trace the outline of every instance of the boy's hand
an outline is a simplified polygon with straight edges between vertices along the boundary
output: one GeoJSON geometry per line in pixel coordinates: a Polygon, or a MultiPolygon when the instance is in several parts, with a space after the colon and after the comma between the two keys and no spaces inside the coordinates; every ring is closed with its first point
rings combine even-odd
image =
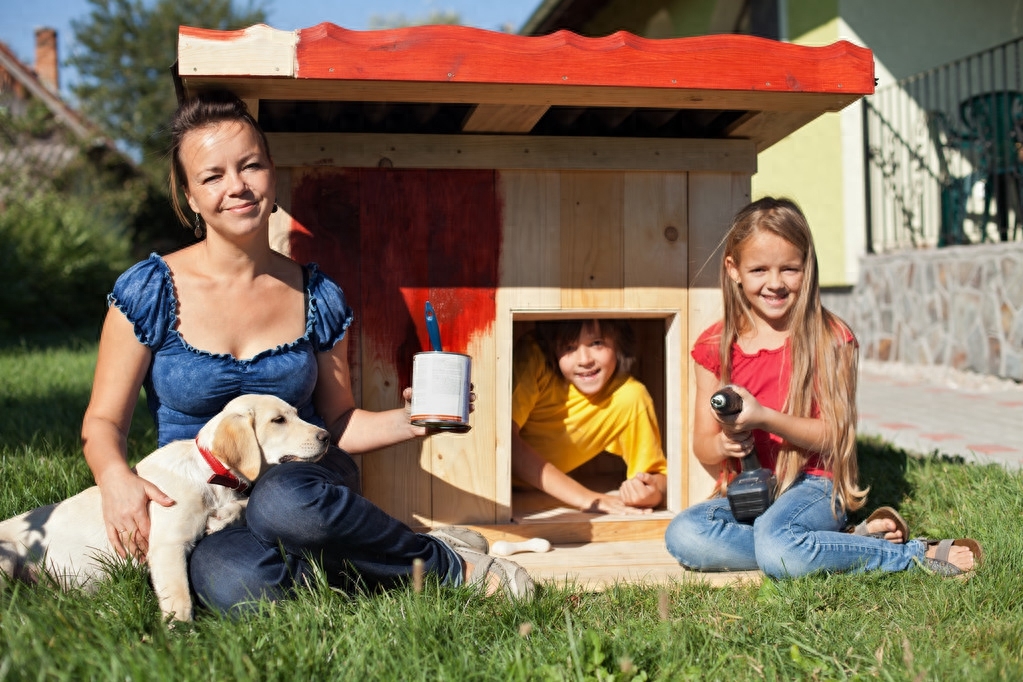
{"type": "Polygon", "coordinates": [[[657,486],[657,479],[652,473],[640,472],[634,477],[623,482],[618,490],[622,502],[631,507],[648,509],[658,506],[663,499],[663,494],[657,486]]]}
{"type": "Polygon", "coordinates": [[[589,507],[583,509],[581,511],[611,514],[624,514],[628,515],[647,514],[652,510],[633,506],[626,503],[618,496],[603,494],[598,494],[589,507]]]}

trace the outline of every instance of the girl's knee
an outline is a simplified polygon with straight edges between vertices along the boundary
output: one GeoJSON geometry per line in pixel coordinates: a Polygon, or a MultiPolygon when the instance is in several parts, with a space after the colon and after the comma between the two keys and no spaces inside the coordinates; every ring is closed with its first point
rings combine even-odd
{"type": "Polygon", "coordinates": [[[774,578],[797,577],[813,571],[811,551],[805,542],[800,542],[784,529],[766,524],[761,525],[759,522],[754,524],[754,543],[758,568],[767,575],[774,578]]]}
{"type": "Polygon", "coordinates": [[[699,523],[691,507],[675,516],[669,524],[665,532],[665,542],[668,552],[680,563],[687,566],[699,565],[701,561],[701,548],[704,542],[706,528],[704,524],[699,523]]]}

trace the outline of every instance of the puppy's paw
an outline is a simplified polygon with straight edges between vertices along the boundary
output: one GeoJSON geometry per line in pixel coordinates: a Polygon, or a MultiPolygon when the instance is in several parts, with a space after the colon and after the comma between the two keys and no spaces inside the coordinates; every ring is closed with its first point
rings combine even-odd
{"type": "Polygon", "coordinates": [[[206,529],[206,533],[210,534],[226,528],[244,525],[245,521],[245,509],[249,498],[242,499],[233,501],[214,510],[207,519],[206,529]]]}

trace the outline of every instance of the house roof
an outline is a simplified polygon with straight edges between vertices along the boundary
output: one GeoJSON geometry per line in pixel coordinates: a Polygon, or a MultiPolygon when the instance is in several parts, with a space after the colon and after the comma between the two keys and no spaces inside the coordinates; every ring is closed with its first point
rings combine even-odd
{"type": "Polygon", "coordinates": [[[236,32],[180,27],[177,70],[181,95],[189,96],[204,89],[227,87],[242,98],[259,100],[260,122],[268,132],[378,132],[459,135],[483,133],[568,136],[739,139],[753,140],[761,151],[825,112],[838,111],[874,89],[872,52],[844,41],[823,47],[807,47],[736,34],[653,40],[622,32],[595,39],[564,31],[537,37],[508,34],[461,26],[426,26],[362,32],[323,23],[306,29],[283,31],[259,24],[236,32]]]}
{"type": "Polygon", "coordinates": [[[56,119],[79,139],[87,141],[103,137],[97,128],[64,102],[60,96],[52,91],[41,81],[33,70],[16,57],[4,43],[0,42],[0,69],[4,70],[14,82],[20,85],[28,95],[44,104],[56,119]]]}

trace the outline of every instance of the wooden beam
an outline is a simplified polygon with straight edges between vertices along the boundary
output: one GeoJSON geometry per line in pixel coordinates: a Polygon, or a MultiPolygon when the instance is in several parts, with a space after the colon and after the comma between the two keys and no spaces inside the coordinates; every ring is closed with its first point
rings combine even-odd
{"type": "Polygon", "coordinates": [[[529,133],[550,107],[543,105],[477,105],[473,110],[463,125],[462,132],[487,133],[529,133]]]}
{"type": "Polygon", "coordinates": [[[742,137],[755,140],[758,154],[820,116],[822,112],[790,112],[762,111],[753,112],[739,121],[725,132],[730,136],[742,137]]]}
{"type": "Polygon", "coordinates": [[[698,171],[753,174],[756,170],[755,142],[736,139],[722,140],[630,138],[544,137],[525,137],[489,135],[451,135],[312,133],[268,133],[274,163],[279,167],[306,166],[423,168],[461,168],[543,170],[551,169],[574,170],[698,171]]]}
{"type": "Polygon", "coordinates": [[[243,98],[306,101],[325,101],[476,104],[654,108],[790,111],[838,111],[862,96],[855,93],[780,92],[755,90],[685,89],[680,88],[530,84],[426,83],[402,81],[362,81],[312,80],[242,76],[225,76],[190,74],[178,68],[187,97],[204,90],[226,88],[243,98]]]}
{"type": "Polygon", "coordinates": [[[178,47],[179,75],[183,77],[191,74],[216,75],[237,75],[283,77],[294,77],[296,69],[295,52],[299,34],[294,31],[281,31],[259,23],[242,30],[228,31],[218,31],[181,26],[179,30],[178,47]]]}

